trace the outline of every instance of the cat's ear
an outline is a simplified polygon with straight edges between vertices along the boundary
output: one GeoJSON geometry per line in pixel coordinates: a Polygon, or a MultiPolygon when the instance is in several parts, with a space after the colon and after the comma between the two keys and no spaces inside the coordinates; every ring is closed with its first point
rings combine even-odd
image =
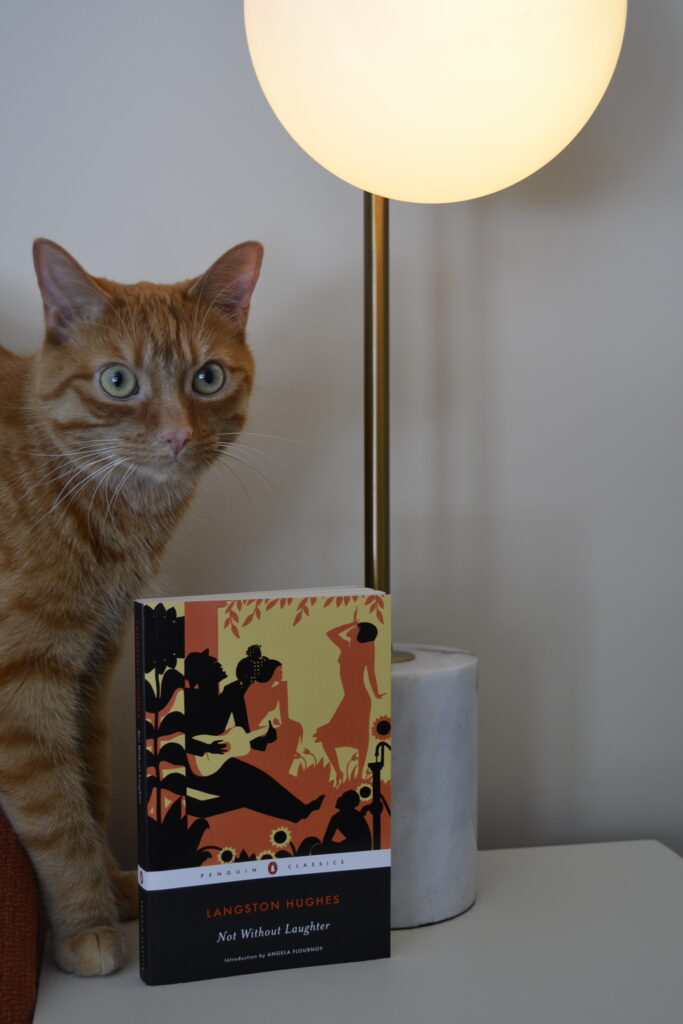
{"type": "Polygon", "coordinates": [[[263,245],[254,241],[248,241],[232,248],[215,261],[206,273],[191,284],[187,296],[199,298],[227,317],[240,329],[245,326],[252,294],[259,276],[263,253],[263,245]]]}
{"type": "Polygon", "coordinates": [[[48,335],[52,340],[65,341],[69,335],[69,328],[74,321],[93,320],[102,315],[109,301],[108,296],[67,251],[48,239],[40,238],[35,241],[33,247],[34,264],[43,302],[45,321],[48,335]]]}

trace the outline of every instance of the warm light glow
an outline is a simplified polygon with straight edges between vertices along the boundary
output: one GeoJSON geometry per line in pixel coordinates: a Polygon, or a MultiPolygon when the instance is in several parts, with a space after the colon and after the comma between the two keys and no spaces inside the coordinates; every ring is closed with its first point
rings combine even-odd
{"type": "Polygon", "coordinates": [[[250,52],[259,81],[276,116],[305,151],[331,172],[364,190],[393,199],[417,202],[452,202],[492,193],[523,179],[552,159],[574,138],[595,110],[612,76],[623,41],[627,0],[308,0],[245,0],[245,21],[250,52]]]}

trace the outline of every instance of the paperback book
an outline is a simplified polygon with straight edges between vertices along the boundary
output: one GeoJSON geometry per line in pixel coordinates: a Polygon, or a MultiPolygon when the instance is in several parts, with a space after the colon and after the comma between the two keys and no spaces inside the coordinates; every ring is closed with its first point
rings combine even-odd
{"type": "Polygon", "coordinates": [[[381,592],[358,588],[145,599],[136,602],[137,762],[141,978],[152,985],[294,967],[379,958],[389,956],[391,755],[390,679],[390,598],[381,592]]]}

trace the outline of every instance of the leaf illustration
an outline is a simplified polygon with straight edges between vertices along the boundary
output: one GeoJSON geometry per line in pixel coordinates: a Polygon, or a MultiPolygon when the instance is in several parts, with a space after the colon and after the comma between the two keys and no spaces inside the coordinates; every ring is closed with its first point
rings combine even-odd
{"type": "Polygon", "coordinates": [[[177,710],[165,716],[158,730],[158,735],[163,736],[184,731],[185,727],[185,715],[177,710]]]}
{"type": "Polygon", "coordinates": [[[145,703],[145,707],[147,711],[153,712],[158,710],[158,702],[157,697],[151,682],[147,679],[145,679],[144,687],[145,691],[144,697],[145,703]]]}
{"type": "Polygon", "coordinates": [[[162,788],[179,795],[184,795],[186,791],[186,779],[185,775],[177,772],[165,775],[162,788]]]}
{"type": "Polygon", "coordinates": [[[185,749],[179,744],[175,742],[167,742],[162,747],[158,759],[158,763],[164,762],[170,764],[180,766],[187,766],[187,758],[185,749]]]}
{"type": "Polygon", "coordinates": [[[152,608],[148,605],[143,606],[144,636],[150,640],[144,644],[144,674],[150,673],[154,668],[159,674],[169,667],[175,667],[178,658],[184,656],[184,616],[178,616],[174,608],[166,608],[161,602],[152,608]]]}
{"type": "Polygon", "coordinates": [[[188,828],[188,838],[193,845],[198,845],[204,833],[209,826],[208,822],[203,819],[198,819],[188,828]]]}
{"type": "Polygon", "coordinates": [[[170,669],[165,672],[162,680],[160,701],[159,708],[161,709],[166,706],[177,689],[184,688],[184,678],[182,674],[174,669],[170,669]]]}
{"type": "Polygon", "coordinates": [[[248,626],[254,619],[261,620],[260,600],[256,600],[252,611],[246,618],[243,623],[243,627],[248,626]]]}

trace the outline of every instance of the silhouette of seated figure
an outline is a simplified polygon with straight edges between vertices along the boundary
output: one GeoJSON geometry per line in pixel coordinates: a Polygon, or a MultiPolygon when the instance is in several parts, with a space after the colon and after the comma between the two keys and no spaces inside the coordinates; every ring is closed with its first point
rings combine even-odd
{"type": "Polygon", "coordinates": [[[284,668],[281,662],[262,655],[260,646],[252,645],[247,650],[247,656],[236,665],[236,676],[241,685],[250,728],[256,731],[270,725],[276,730],[277,743],[261,745],[256,741],[252,743],[252,749],[258,751],[249,761],[286,785],[291,781],[289,777],[293,765],[299,756],[299,749],[303,735],[303,728],[300,722],[291,717],[289,706],[288,682],[284,677],[284,668]]]}
{"type": "Polygon", "coordinates": [[[235,725],[248,730],[248,723],[242,688],[239,681],[235,680],[220,689],[221,682],[226,679],[227,675],[219,661],[206,650],[188,654],[185,660],[184,674],[190,685],[185,695],[185,710],[188,736],[204,733],[218,733],[224,730],[231,716],[235,725]]]}
{"type": "Polygon", "coordinates": [[[314,853],[326,853],[360,851],[370,850],[372,846],[371,832],[362,812],[357,810],[360,799],[358,793],[354,790],[347,790],[336,801],[337,812],[330,820],[321,844],[315,849],[314,853]],[[338,831],[344,838],[335,842],[334,837],[338,831]]]}
{"type": "Polygon", "coordinates": [[[271,723],[252,734],[248,730],[248,723],[241,684],[238,680],[219,690],[220,683],[228,677],[219,662],[207,650],[187,655],[185,662],[185,675],[191,687],[185,693],[186,709],[186,752],[195,757],[195,767],[189,766],[187,781],[187,810],[192,816],[205,817],[241,808],[247,808],[271,816],[294,822],[304,819],[321,806],[323,795],[305,804],[264,771],[239,759],[254,749],[262,750],[278,736],[271,723]]]}

